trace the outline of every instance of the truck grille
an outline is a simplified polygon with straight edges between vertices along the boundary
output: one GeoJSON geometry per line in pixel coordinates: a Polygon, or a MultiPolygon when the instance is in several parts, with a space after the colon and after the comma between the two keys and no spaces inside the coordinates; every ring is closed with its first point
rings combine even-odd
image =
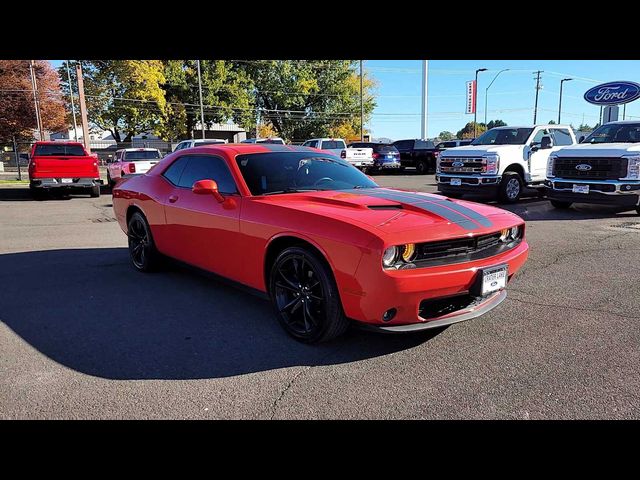
{"type": "Polygon", "coordinates": [[[493,256],[515,247],[521,240],[523,233],[523,229],[521,228],[520,238],[508,244],[500,242],[500,232],[475,237],[454,239],[445,241],[424,243],[416,245],[417,253],[416,257],[413,262],[417,266],[431,266],[441,264],[446,264],[470,261],[493,256]]]}
{"type": "Polygon", "coordinates": [[[613,180],[627,176],[627,166],[628,160],[620,157],[602,158],[588,158],[560,157],[555,159],[554,164],[554,176],[562,178],[571,178],[589,180],[613,180]],[[589,165],[591,168],[587,170],[579,170],[575,167],[579,165],[589,165]]]}
{"type": "Polygon", "coordinates": [[[484,166],[484,161],[482,158],[472,157],[441,157],[440,162],[440,171],[443,173],[482,173],[484,166]]]}

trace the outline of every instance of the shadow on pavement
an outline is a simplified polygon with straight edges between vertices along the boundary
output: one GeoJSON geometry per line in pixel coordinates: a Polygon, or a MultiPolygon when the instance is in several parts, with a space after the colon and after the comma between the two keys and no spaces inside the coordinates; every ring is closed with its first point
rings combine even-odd
{"type": "MultiPolygon", "coordinates": [[[[60,194],[52,193],[45,195],[42,199],[34,200],[31,195],[29,187],[28,186],[12,187],[0,187],[0,201],[45,201],[68,200],[77,196],[86,198],[90,195],[81,193],[75,194],[60,194]]],[[[111,188],[107,185],[101,185],[101,195],[111,195],[111,188]]]]}
{"type": "Polygon", "coordinates": [[[66,367],[87,374],[110,379],[191,379],[224,377],[293,366],[309,366],[339,364],[388,354],[420,345],[443,330],[408,335],[384,335],[352,329],[344,336],[332,342],[313,346],[301,344],[287,336],[275,320],[269,302],[241,290],[184,269],[172,267],[154,274],[141,274],[129,265],[128,250],[123,248],[40,251],[0,255],[0,279],[3,289],[0,299],[0,319],[23,339],[43,354],[66,367]]]}

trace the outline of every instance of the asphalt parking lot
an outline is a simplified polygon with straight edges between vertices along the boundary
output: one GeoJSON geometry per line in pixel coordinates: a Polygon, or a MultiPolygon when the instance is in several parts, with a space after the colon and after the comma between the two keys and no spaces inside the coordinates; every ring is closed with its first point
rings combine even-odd
{"type": "MultiPolygon", "coordinates": [[[[129,264],[125,237],[114,219],[108,192],[96,199],[78,197],[41,202],[31,201],[25,188],[0,188],[0,418],[225,418],[526,419],[640,419],[640,217],[633,212],[580,204],[567,211],[557,211],[534,193],[509,209],[526,219],[530,253],[529,261],[509,285],[507,301],[485,316],[449,327],[435,334],[383,335],[353,329],[337,341],[317,346],[302,345],[289,338],[277,324],[266,301],[212,279],[177,267],[149,275],[137,274],[129,264]]],[[[407,175],[375,176],[381,185],[435,192],[434,176],[407,175]]]]}

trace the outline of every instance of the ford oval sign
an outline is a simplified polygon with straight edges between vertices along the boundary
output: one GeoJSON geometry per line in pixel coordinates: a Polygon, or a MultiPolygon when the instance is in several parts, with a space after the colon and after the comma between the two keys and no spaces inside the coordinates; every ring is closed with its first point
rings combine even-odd
{"type": "Polygon", "coordinates": [[[619,81],[602,84],[589,89],[584,95],[584,98],[587,102],[598,105],[616,105],[629,103],[640,98],[640,84],[634,82],[619,81]]]}
{"type": "Polygon", "coordinates": [[[460,161],[454,161],[452,164],[453,167],[459,168],[464,166],[464,162],[460,161]]]}
{"type": "Polygon", "coordinates": [[[588,164],[580,164],[576,165],[575,169],[581,171],[590,171],[592,168],[592,166],[588,164]]]}

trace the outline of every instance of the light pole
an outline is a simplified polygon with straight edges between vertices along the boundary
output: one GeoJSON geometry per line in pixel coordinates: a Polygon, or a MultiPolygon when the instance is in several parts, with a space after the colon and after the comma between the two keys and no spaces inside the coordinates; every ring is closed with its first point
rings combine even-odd
{"type": "Polygon", "coordinates": [[[199,88],[200,107],[201,119],[201,123],[202,139],[206,138],[205,137],[205,131],[204,114],[203,105],[202,84],[201,77],[200,60],[197,60],[197,68],[199,88]]]}
{"type": "Polygon", "coordinates": [[[495,81],[500,74],[506,71],[511,70],[509,69],[503,69],[496,74],[487,88],[486,86],[485,95],[485,99],[484,118],[484,122],[486,126],[487,124],[487,117],[488,91],[489,89],[495,81]]]}
{"type": "Polygon", "coordinates": [[[478,137],[477,136],[477,99],[478,73],[481,72],[488,70],[485,68],[480,68],[475,71],[475,95],[476,97],[474,103],[474,138],[478,137]]]}
{"type": "Polygon", "coordinates": [[[560,93],[559,100],[558,119],[558,124],[562,123],[561,122],[561,110],[562,100],[563,86],[563,82],[574,80],[571,78],[565,78],[560,81],[560,93]]]}

